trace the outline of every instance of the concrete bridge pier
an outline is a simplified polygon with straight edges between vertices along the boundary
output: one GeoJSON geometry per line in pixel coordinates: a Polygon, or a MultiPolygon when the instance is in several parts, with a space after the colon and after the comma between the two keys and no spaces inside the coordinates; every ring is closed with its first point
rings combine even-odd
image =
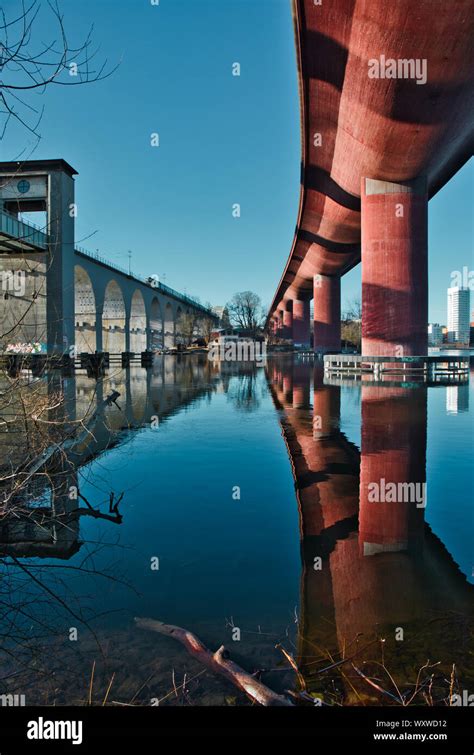
{"type": "Polygon", "coordinates": [[[293,301],[289,300],[284,302],[283,315],[283,328],[282,337],[286,339],[292,339],[293,335],[293,323],[292,302],[293,301]]]}
{"type": "Polygon", "coordinates": [[[131,351],[131,337],[130,328],[131,324],[130,315],[130,303],[126,301],[125,308],[125,347],[124,351],[128,353],[131,351]]]}
{"type": "Polygon", "coordinates": [[[277,335],[279,338],[283,338],[284,328],[283,322],[284,318],[283,309],[279,308],[277,311],[277,335]]]}
{"type": "Polygon", "coordinates": [[[100,354],[103,350],[103,328],[102,311],[97,310],[96,313],[95,334],[96,342],[96,351],[100,354]]]}
{"type": "Polygon", "coordinates": [[[329,276],[321,274],[315,274],[313,280],[313,286],[314,296],[313,300],[314,308],[313,320],[314,334],[314,351],[320,353],[339,352],[341,348],[341,289],[339,276],[329,276]]]}
{"type": "Polygon", "coordinates": [[[361,204],[362,311],[362,354],[369,356],[406,356],[427,354],[428,299],[427,216],[428,199],[426,178],[422,176],[412,181],[398,183],[362,178],[361,204]]]}
{"type": "MultiPolygon", "coordinates": [[[[37,194],[44,200],[33,200],[32,208],[46,208],[50,243],[47,258],[47,296],[46,305],[47,339],[49,351],[54,354],[62,354],[74,346],[75,338],[74,287],[74,263],[73,258],[75,226],[75,216],[72,210],[75,206],[75,186],[74,179],[75,171],[59,166],[40,176],[43,182],[37,194]]],[[[23,207],[18,201],[18,210],[23,207]]]]}
{"type": "Polygon", "coordinates": [[[303,300],[299,299],[294,299],[292,303],[293,330],[292,334],[294,345],[298,347],[309,348],[310,344],[310,300],[308,299],[303,300]]]}

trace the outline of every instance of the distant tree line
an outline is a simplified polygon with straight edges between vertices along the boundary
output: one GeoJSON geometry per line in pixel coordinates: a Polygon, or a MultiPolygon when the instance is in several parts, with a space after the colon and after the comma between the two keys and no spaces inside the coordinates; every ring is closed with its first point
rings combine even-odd
{"type": "Polygon", "coordinates": [[[342,340],[356,348],[360,352],[361,344],[361,335],[362,307],[360,297],[355,297],[348,301],[341,320],[341,336],[342,340]]]}

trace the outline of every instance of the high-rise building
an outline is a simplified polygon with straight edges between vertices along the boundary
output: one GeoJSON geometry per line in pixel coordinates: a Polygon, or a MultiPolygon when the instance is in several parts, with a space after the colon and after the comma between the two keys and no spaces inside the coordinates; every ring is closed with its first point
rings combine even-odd
{"type": "Polygon", "coordinates": [[[428,323],[428,346],[440,346],[443,342],[443,327],[437,323],[428,323]]]}
{"type": "Polygon", "coordinates": [[[448,331],[448,342],[456,342],[464,344],[469,344],[470,332],[470,292],[469,288],[451,287],[447,289],[448,299],[448,321],[447,325],[448,331]]]}

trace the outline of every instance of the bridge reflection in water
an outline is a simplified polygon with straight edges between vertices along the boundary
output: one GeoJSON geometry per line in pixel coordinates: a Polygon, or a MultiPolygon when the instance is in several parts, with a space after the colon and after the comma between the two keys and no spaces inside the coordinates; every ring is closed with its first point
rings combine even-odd
{"type": "MultiPolygon", "coordinates": [[[[79,523],[81,516],[92,516],[119,522],[116,515],[92,513],[81,499],[81,482],[80,469],[125,440],[128,432],[157,424],[209,392],[215,379],[216,368],[203,356],[191,359],[172,356],[155,356],[153,368],[119,370],[103,380],[95,381],[77,371],[72,377],[63,377],[59,370],[29,384],[25,389],[47,407],[50,447],[57,450],[42,462],[35,458],[35,443],[24,432],[24,416],[20,408],[25,395],[19,388],[2,419],[9,432],[0,432],[3,462],[1,472],[8,478],[8,465],[19,470],[24,479],[20,495],[29,501],[22,513],[0,518],[0,556],[32,557],[70,559],[81,547],[79,523]],[[26,450],[32,445],[31,456],[26,450]]],[[[4,483],[3,496],[12,493],[4,483]]]]}
{"type": "MultiPolygon", "coordinates": [[[[398,693],[381,662],[402,688],[415,682],[419,668],[428,661],[442,664],[429,693],[435,700],[445,698],[452,663],[456,665],[456,678],[465,690],[474,688],[474,679],[467,645],[472,627],[472,589],[449,553],[425,521],[425,509],[416,503],[371,501],[370,484],[382,482],[422,484],[426,482],[427,390],[444,390],[365,384],[347,389],[343,403],[341,386],[324,384],[322,365],[285,358],[269,359],[264,370],[253,364],[211,363],[206,355],[157,357],[152,369],[125,369],[96,382],[78,373],[70,379],[55,373],[32,382],[37,397],[54,407],[58,392],[66,399],[49,412],[52,447],[60,446],[61,452],[48,457],[40,468],[35,466],[34,442],[30,453],[16,407],[10,405],[9,433],[0,433],[2,459],[31,471],[30,507],[24,516],[4,516],[0,523],[0,559],[61,559],[78,564],[73,555],[82,548],[81,517],[95,516],[80,497],[81,490],[91,490],[85,470],[91,462],[133,439],[135,432],[164,422],[182,408],[206,402],[193,416],[214,436],[206,457],[195,444],[204,443],[202,433],[186,449],[200,458],[202,480],[216,474],[215,460],[223,445],[228,449],[233,481],[243,458],[241,435],[245,426],[246,446],[261,450],[248,470],[247,487],[256,487],[255,505],[204,507],[215,486],[189,496],[189,487],[173,477],[183,471],[183,462],[174,467],[165,444],[160,445],[159,457],[137,455],[123,516],[122,544],[136,544],[129,535],[140,518],[149,517],[139,531],[145,554],[154,553],[156,535],[177,538],[177,553],[186,552],[186,563],[170,573],[168,587],[145,582],[142,561],[133,567],[131,555],[127,556],[126,570],[143,581],[136,586],[145,594],[145,608],[117,587],[119,602],[129,611],[183,610],[183,621],[215,642],[226,640],[224,620],[229,606],[259,626],[262,621],[283,634],[293,612],[299,565],[294,556],[298,533],[279,532],[273,520],[282,520],[294,506],[291,491],[276,504],[283,477],[261,483],[262,470],[285,460],[281,450],[268,449],[277,426],[268,389],[277,409],[293,475],[296,492],[301,550],[300,598],[295,657],[307,690],[328,702],[392,704],[398,693]],[[150,464],[168,465],[168,490],[179,497],[180,515],[170,497],[160,507],[148,498],[134,511],[133,491],[142,476],[150,474],[150,464]],[[342,432],[346,400],[360,402],[361,449],[342,432]],[[235,415],[223,413],[222,393],[246,421],[233,437],[235,415]],[[264,422],[269,424],[269,436],[260,435],[264,422]],[[198,509],[200,530],[192,531],[198,509]],[[71,488],[77,488],[79,497],[70,498],[71,488]],[[209,540],[203,540],[203,529],[209,529],[209,540]],[[266,490],[270,502],[260,499],[266,490]],[[226,539],[238,527],[238,536],[226,539]],[[64,437],[55,437],[58,426],[64,437]]],[[[127,673],[135,690],[141,687],[149,660],[149,647],[133,645],[144,668],[131,661],[127,673]]],[[[243,665],[261,667],[257,639],[246,642],[242,655],[243,665]]],[[[271,669],[282,659],[271,634],[263,665],[271,669]]],[[[94,607],[102,612],[114,606],[101,594],[94,607]]],[[[98,517],[121,523],[113,507],[98,517]]],[[[127,634],[120,647],[120,658],[126,660],[130,638],[127,634]]],[[[80,649],[89,664],[96,650],[84,644],[80,649]]],[[[272,686],[289,686],[282,673],[271,679],[272,686]]],[[[223,474],[217,489],[228,483],[225,461],[221,455],[223,474]]],[[[189,439],[189,425],[183,424],[180,447],[189,439]]],[[[116,624],[112,636],[117,643],[122,625],[116,624]]],[[[450,394],[449,411],[457,404],[450,394]]],[[[350,435],[358,440],[355,422],[350,435]]],[[[13,597],[22,601],[21,589],[13,597]]]]}
{"type": "MultiPolygon", "coordinates": [[[[301,590],[301,616],[297,649],[297,664],[311,693],[341,694],[348,705],[369,701],[389,704],[399,698],[396,687],[383,666],[398,680],[416,679],[418,669],[429,660],[454,663],[465,685],[474,673],[468,666],[469,619],[473,611],[473,590],[446,549],[424,520],[426,499],[407,500],[402,494],[393,501],[375,500],[373,483],[415,483],[414,491],[422,491],[426,482],[427,388],[422,386],[411,388],[365,384],[351,389],[361,399],[361,451],[340,430],[341,387],[324,384],[322,366],[286,362],[269,365],[268,375],[275,404],[281,411],[281,425],[292,466],[299,509],[302,565],[301,590]],[[337,682],[334,678],[334,666],[342,671],[337,682]],[[330,673],[320,673],[324,667],[332,667],[330,673]]],[[[437,699],[436,668],[431,669],[436,678],[430,692],[437,699]]]]}

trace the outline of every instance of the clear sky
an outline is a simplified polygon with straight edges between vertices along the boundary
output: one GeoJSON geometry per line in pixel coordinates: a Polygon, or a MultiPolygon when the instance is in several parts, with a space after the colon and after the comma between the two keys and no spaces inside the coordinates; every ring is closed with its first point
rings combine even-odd
{"type": "MultiPolygon", "coordinates": [[[[121,60],[118,70],[106,81],[82,87],[50,87],[45,94],[28,99],[45,105],[40,145],[28,156],[32,159],[62,157],[76,168],[77,243],[127,267],[127,251],[132,249],[132,270],[143,275],[156,274],[170,286],[215,304],[225,304],[236,291],[252,289],[269,305],[289,253],[295,226],[299,194],[300,134],[294,39],[289,0],[160,0],[158,7],[146,0],[59,0],[72,44],[81,42],[93,21],[94,36],[111,65],[121,60]],[[150,134],[159,133],[160,147],[151,147],[150,134]],[[232,76],[232,63],[241,63],[241,77],[232,76]],[[232,217],[232,204],[241,204],[241,218],[232,217]]],[[[472,161],[430,202],[430,321],[446,323],[446,292],[453,271],[472,266],[472,230],[473,170],[472,161]]],[[[16,125],[11,125],[1,146],[1,159],[16,159],[20,152],[33,146],[33,137],[16,125]]],[[[360,293],[360,265],[343,279],[343,302],[360,293]]],[[[45,1],[35,31],[45,42],[53,37],[52,18],[45,1]]],[[[20,8],[19,0],[8,0],[8,12],[20,8]]]]}

